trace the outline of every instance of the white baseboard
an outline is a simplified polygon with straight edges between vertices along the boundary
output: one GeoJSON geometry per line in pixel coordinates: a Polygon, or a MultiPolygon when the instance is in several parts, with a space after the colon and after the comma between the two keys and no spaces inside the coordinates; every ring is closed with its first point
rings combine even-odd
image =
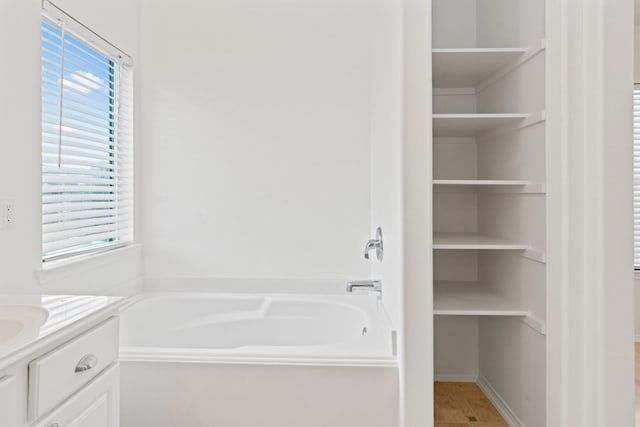
{"type": "Polygon", "coordinates": [[[635,342],[640,342],[640,334],[636,334],[635,337],[635,342]]]}
{"type": "Polygon", "coordinates": [[[519,419],[515,413],[498,393],[484,376],[479,375],[477,381],[478,386],[480,387],[487,397],[493,404],[510,427],[525,427],[524,423],[519,419]]]}
{"type": "Polygon", "coordinates": [[[478,379],[478,373],[454,373],[438,372],[434,372],[434,380],[440,382],[471,382],[475,383],[478,379]]]}

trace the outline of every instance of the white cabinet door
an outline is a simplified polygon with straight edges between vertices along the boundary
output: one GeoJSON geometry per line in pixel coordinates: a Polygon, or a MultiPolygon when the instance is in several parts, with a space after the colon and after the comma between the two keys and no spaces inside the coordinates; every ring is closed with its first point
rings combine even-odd
{"type": "Polygon", "coordinates": [[[44,417],[33,427],[119,427],[119,366],[117,362],[100,375],[59,407],[51,414],[44,417]]]}
{"type": "Polygon", "coordinates": [[[0,379],[0,426],[15,426],[19,425],[18,416],[18,392],[16,380],[16,377],[12,376],[6,376],[0,379]]]}

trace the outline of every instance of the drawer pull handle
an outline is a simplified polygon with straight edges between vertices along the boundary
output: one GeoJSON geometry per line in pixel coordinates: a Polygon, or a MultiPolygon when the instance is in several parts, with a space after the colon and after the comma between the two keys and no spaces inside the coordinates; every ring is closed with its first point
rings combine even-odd
{"type": "Polygon", "coordinates": [[[97,365],[98,361],[98,358],[93,354],[88,354],[83,357],[80,360],[76,366],[75,371],[76,373],[81,372],[83,372],[89,370],[93,368],[97,365]]]}

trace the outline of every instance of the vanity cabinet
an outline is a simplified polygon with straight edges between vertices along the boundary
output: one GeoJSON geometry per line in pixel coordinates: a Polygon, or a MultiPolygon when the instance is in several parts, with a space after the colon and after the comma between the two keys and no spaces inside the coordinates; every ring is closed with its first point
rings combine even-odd
{"type": "Polygon", "coordinates": [[[52,341],[48,344],[27,354],[8,367],[0,368],[0,427],[119,427],[119,408],[120,384],[118,355],[119,321],[117,315],[93,321],[81,328],[52,341]]]}
{"type": "Polygon", "coordinates": [[[8,375],[0,378],[0,426],[7,426],[18,425],[19,421],[19,411],[17,405],[17,398],[18,392],[16,375],[8,375]]]}
{"type": "Polygon", "coordinates": [[[57,405],[89,382],[117,360],[118,352],[118,318],[112,318],[50,352],[29,362],[29,377],[28,410],[29,419],[36,419],[48,412],[57,405]]]}
{"type": "Polygon", "coordinates": [[[34,424],[33,427],[119,427],[119,364],[115,363],[72,397],[62,404],[49,415],[45,415],[42,420],[34,424]]]}

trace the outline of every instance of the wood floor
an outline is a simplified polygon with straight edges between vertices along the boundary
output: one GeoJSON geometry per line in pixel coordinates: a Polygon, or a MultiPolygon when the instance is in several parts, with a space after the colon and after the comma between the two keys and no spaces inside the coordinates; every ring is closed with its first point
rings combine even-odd
{"type": "Polygon", "coordinates": [[[434,382],[434,395],[435,427],[509,427],[502,418],[495,408],[481,390],[475,383],[439,382],[434,382]]]}
{"type": "MultiPolygon", "coordinates": [[[[434,387],[435,427],[508,427],[506,423],[491,403],[475,383],[435,382],[434,387]]],[[[640,427],[640,342],[635,342],[635,374],[636,402],[635,406],[636,426],[640,427]]]]}

